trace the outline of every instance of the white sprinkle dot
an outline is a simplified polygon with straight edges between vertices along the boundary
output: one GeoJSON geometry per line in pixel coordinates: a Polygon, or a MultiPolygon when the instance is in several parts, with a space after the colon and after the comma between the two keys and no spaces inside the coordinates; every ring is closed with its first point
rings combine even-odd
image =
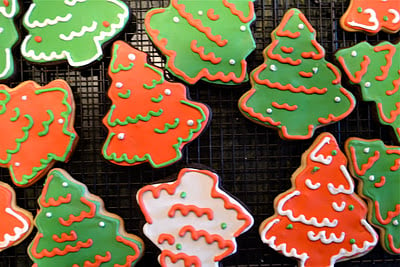
{"type": "Polygon", "coordinates": [[[187,123],[188,126],[193,126],[194,125],[194,121],[192,120],[188,120],[187,123]]]}
{"type": "Polygon", "coordinates": [[[237,62],[233,59],[230,59],[229,62],[229,64],[233,65],[237,62]]]}
{"type": "Polygon", "coordinates": [[[123,87],[123,83],[119,82],[117,82],[115,86],[118,88],[122,88],[123,87]]]}
{"type": "Polygon", "coordinates": [[[269,114],[273,113],[272,112],[272,109],[270,108],[269,108],[265,111],[269,114]]]}
{"type": "Polygon", "coordinates": [[[100,222],[99,223],[100,228],[101,227],[105,227],[105,223],[102,221],[100,222]]]}
{"type": "Polygon", "coordinates": [[[304,24],[299,24],[298,27],[300,30],[304,29],[304,24]]]}
{"type": "Polygon", "coordinates": [[[363,152],[366,154],[370,152],[370,148],[369,147],[365,147],[367,148],[364,148],[363,152]]]}
{"type": "Polygon", "coordinates": [[[242,25],[241,27],[240,25],[240,30],[244,32],[246,30],[246,26],[242,25]]]}
{"type": "Polygon", "coordinates": [[[25,95],[20,98],[25,101],[27,100],[27,96],[25,95]]]}
{"type": "Polygon", "coordinates": [[[47,212],[46,215],[46,217],[51,218],[52,217],[52,213],[51,212],[47,212]]]}
{"type": "Polygon", "coordinates": [[[202,16],[203,15],[203,11],[201,10],[199,10],[198,13],[198,15],[202,16]]]}
{"type": "Polygon", "coordinates": [[[366,82],[364,85],[366,86],[364,87],[368,87],[367,88],[371,86],[371,83],[370,82],[366,82]]]}
{"type": "Polygon", "coordinates": [[[20,166],[20,162],[15,162],[15,166],[18,166],[16,167],[20,166]]]}
{"type": "Polygon", "coordinates": [[[397,225],[395,226],[399,225],[399,221],[397,219],[393,221],[393,225],[397,225]]]}
{"type": "Polygon", "coordinates": [[[372,175],[371,175],[367,178],[371,181],[374,181],[375,179],[376,178],[372,175]]]}
{"type": "Polygon", "coordinates": [[[274,64],[270,65],[270,70],[273,71],[277,71],[277,69],[276,65],[272,65],[274,64]]]}
{"type": "Polygon", "coordinates": [[[64,122],[64,120],[60,118],[59,120],[58,118],[58,123],[61,124],[65,123],[64,122]]]}
{"type": "Polygon", "coordinates": [[[180,20],[179,18],[175,16],[173,19],[174,22],[178,23],[180,20]]]}
{"type": "Polygon", "coordinates": [[[165,95],[169,96],[170,94],[171,96],[171,90],[169,89],[165,89],[164,91],[165,95]]]}
{"type": "Polygon", "coordinates": [[[312,70],[315,75],[318,71],[318,67],[313,67],[312,70]]]}
{"type": "Polygon", "coordinates": [[[132,54],[132,53],[128,55],[128,59],[132,61],[136,59],[136,58],[135,54],[132,54]]]}
{"type": "Polygon", "coordinates": [[[63,182],[62,185],[64,187],[68,187],[68,183],[67,182],[63,182]]]}
{"type": "Polygon", "coordinates": [[[341,98],[340,97],[336,97],[335,96],[334,101],[337,103],[341,102],[341,98]]]}
{"type": "Polygon", "coordinates": [[[119,133],[117,136],[119,140],[123,140],[125,138],[125,134],[123,133],[119,133]]]}
{"type": "Polygon", "coordinates": [[[357,56],[357,52],[356,51],[352,51],[351,54],[351,56],[356,57],[357,56]]]}

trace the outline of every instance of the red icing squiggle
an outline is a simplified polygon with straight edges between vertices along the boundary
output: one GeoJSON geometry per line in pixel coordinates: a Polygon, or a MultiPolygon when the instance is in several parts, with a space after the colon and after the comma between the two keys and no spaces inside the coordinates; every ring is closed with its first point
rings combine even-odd
{"type": "Polygon", "coordinates": [[[183,260],[184,262],[184,266],[187,267],[201,267],[201,263],[199,258],[196,256],[190,256],[184,253],[180,253],[176,254],[169,250],[163,250],[160,256],[160,265],[163,266],[167,266],[166,262],[166,258],[170,259],[172,263],[175,263],[179,261],[179,260],[183,260]]]}
{"type": "Polygon", "coordinates": [[[381,176],[381,181],[374,184],[375,187],[378,188],[379,188],[385,185],[386,179],[386,177],[385,176],[381,176]]]}
{"type": "MultiPolygon", "coordinates": [[[[393,80],[393,84],[394,88],[392,90],[388,90],[386,91],[386,95],[390,96],[398,92],[400,85],[400,78],[399,78],[395,80],[393,80]]],[[[400,74],[400,69],[398,72],[399,76],[400,74]]]]}
{"type": "Polygon", "coordinates": [[[174,217],[176,212],[179,211],[180,211],[183,216],[187,216],[190,212],[193,212],[198,217],[202,217],[200,216],[206,215],[209,220],[212,220],[214,216],[213,213],[212,209],[208,208],[201,208],[194,205],[187,205],[179,203],[173,205],[168,212],[168,216],[170,217],[174,217]]]}
{"type": "Polygon", "coordinates": [[[339,56],[338,60],[342,66],[346,74],[353,83],[360,83],[362,78],[366,73],[368,69],[368,67],[370,63],[370,59],[368,56],[364,55],[363,60],[360,65],[361,67],[361,69],[360,70],[355,72],[355,76],[351,73],[346,64],[343,57],[341,56],[339,56]]]}
{"type": "Polygon", "coordinates": [[[244,15],[242,11],[236,9],[236,8],[235,4],[227,2],[229,1],[227,0],[223,0],[223,4],[228,8],[229,8],[232,14],[238,16],[241,22],[246,23],[250,22],[254,17],[255,16],[254,11],[254,4],[250,1],[248,1],[250,11],[248,16],[246,18],[244,15]]]}
{"type": "Polygon", "coordinates": [[[68,241],[73,241],[77,240],[77,235],[75,231],[71,229],[70,234],[65,233],[61,233],[61,235],[59,238],[55,233],[52,238],[55,242],[62,243],[68,241]]]}
{"type": "Polygon", "coordinates": [[[390,111],[390,117],[388,117],[384,114],[383,110],[382,103],[377,103],[377,105],[378,111],[382,120],[387,123],[393,123],[397,118],[400,114],[400,102],[398,102],[395,104],[396,108],[395,110],[390,111]]]}
{"type": "Polygon", "coordinates": [[[293,52],[294,50],[294,48],[293,47],[289,47],[281,46],[280,48],[282,52],[289,54],[293,52]]]}
{"type": "Polygon", "coordinates": [[[173,245],[175,243],[175,239],[173,235],[164,233],[163,233],[159,235],[157,243],[161,244],[166,241],[169,245],[173,245]]]}
{"type": "Polygon", "coordinates": [[[338,70],[333,64],[329,63],[326,64],[326,65],[334,74],[336,78],[332,81],[332,84],[339,84],[341,81],[341,76],[338,70]]]}
{"type": "Polygon", "coordinates": [[[199,54],[200,58],[205,61],[209,61],[214,64],[217,64],[221,62],[222,58],[220,57],[216,58],[215,53],[211,52],[207,54],[204,53],[205,48],[203,46],[197,47],[197,40],[192,40],[190,47],[193,52],[199,54]]]}
{"type": "Polygon", "coordinates": [[[302,52],[301,55],[304,58],[311,58],[315,60],[318,60],[323,58],[324,56],[324,51],[321,46],[320,46],[316,40],[311,40],[312,45],[316,48],[317,52],[316,54],[314,51],[308,52],[302,52]]]}
{"type": "Polygon", "coordinates": [[[133,262],[137,260],[141,254],[139,247],[134,243],[131,241],[120,236],[117,236],[115,240],[125,245],[130,247],[135,251],[135,255],[128,255],[126,258],[126,263],[122,265],[116,264],[115,263],[114,267],[131,267],[133,262]]]}
{"type": "Polygon", "coordinates": [[[314,75],[313,74],[312,72],[307,72],[301,71],[300,70],[299,75],[305,78],[310,78],[314,75]]]}
{"type": "Polygon", "coordinates": [[[374,154],[374,156],[370,157],[369,158],[367,163],[363,164],[362,163],[361,170],[359,167],[357,163],[358,162],[356,156],[355,149],[354,147],[350,147],[351,156],[353,163],[354,169],[357,175],[362,176],[366,173],[366,171],[370,169],[380,157],[380,153],[379,151],[375,151],[374,154]]]}
{"type": "Polygon", "coordinates": [[[387,45],[378,46],[374,47],[374,51],[377,52],[378,52],[386,50],[389,52],[385,55],[385,58],[387,62],[387,64],[383,66],[381,66],[382,75],[374,77],[379,81],[382,81],[386,79],[388,75],[389,70],[392,65],[392,60],[394,55],[396,51],[395,47],[393,45],[385,44],[387,45]]]}
{"type": "MultiPolygon", "coordinates": [[[[107,251],[105,256],[97,255],[95,257],[95,261],[93,263],[88,260],[84,262],[84,267],[98,267],[102,264],[101,263],[109,262],[111,259],[111,253],[108,251],[107,251]]],[[[77,264],[75,264],[71,266],[74,267],[81,267],[77,264]]]]}
{"type": "Polygon", "coordinates": [[[215,21],[219,19],[219,15],[215,14],[214,13],[214,9],[209,9],[207,12],[207,17],[211,20],[215,21]]]}
{"type": "Polygon", "coordinates": [[[278,44],[279,42],[279,40],[274,40],[267,49],[267,53],[268,57],[274,60],[276,60],[282,63],[287,63],[294,66],[301,64],[301,59],[294,60],[289,57],[285,58],[284,58],[279,54],[273,54],[273,51],[278,44]]]}
{"type": "Polygon", "coordinates": [[[284,17],[280,25],[282,25],[277,28],[276,33],[276,35],[282,37],[288,37],[294,39],[298,38],[300,36],[300,32],[291,32],[288,30],[283,31],[284,25],[285,27],[289,20],[294,14],[294,11],[292,10],[287,13],[287,16],[284,16],[284,17]]]}
{"type": "Polygon", "coordinates": [[[381,224],[385,225],[390,223],[394,217],[400,215],[400,204],[396,204],[395,209],[395,211],[389,211],[388,210],[386,219],[383,219],[381,214],[380,211],[380,206],[378,201],[375,201],[375,210],[376,218],[381,224]]]}
{"type": "Polygon", "coordinates": [[[54,198],[50,197],[46,203],[45,197],[47,194],[48,189],[50,182],[53,178],[53,176],[51,176],[46,179],[50,180],[44,186],[43,191],[41,195],[40,201],[40,205],[43,207],[56,207],[62,204],[69,203],[70,203],[71,199],[71,194],[67,194],[66,197],[64,197],[60,196],[56,201],[54,198]]]}
{"type": "Polygon", "coordinates": [[[63,218],[59,218],[60,225],[61,224],[65,226],[70,226],[72,223],[77,222],[81,222],[83,219],[88,218],[93,218],[96,212],[96,204],[88,200],[83,197],[80,198],[80,199],[82,203],[87,205],[90,209],[90,212],[82,211],[79,216],[76,216],[72,214],[71,213],[68,220],[64,220],[63,218]]]}
{"type": "Polygon", "coordinates": [[[394,244],[393,236],[390,234],[388,234],[388,237],[389,245],[391,249],[394,253],[400,254],[400,248],[396,248],[394,244]]]}
{"type": "Polygon", "coordinates": [[[338,121],[343,119],[349,115],[352,111],[354,108],[356,104],[354,99],[352,98],[350,94],[345,88],[341,87],[340,90],[343,95],[345,95],[350,102],[350,108],[344,113],[337,117],[332,114],[330,114],[329,113],[328,118],[319,118],[318,121],[323,124],[326,124],[332,122],[338,121]]]}
{"type": "MultiPolygon", "coordinates": [[[[392,171],[396,171],[399,170],[400,166],[400,158],[399,158],[395,160],[394,165],[390,167],[391,172],[392,171]]],[[[390,149],[385,152],[388,154],[396,154],[400,156],[400,151],[398,150],[390,150],[390,149]]]]}
{"type": "Polygon", "coordinates": [[[296,105],[294,105],[290,106],[290,105],[286,103],[282,104],[280,104],[276,102],[272,102],[272,106],[279,109],[284,109],[290,111],[292,111],[297,110],[298,106],[296,105]]]}

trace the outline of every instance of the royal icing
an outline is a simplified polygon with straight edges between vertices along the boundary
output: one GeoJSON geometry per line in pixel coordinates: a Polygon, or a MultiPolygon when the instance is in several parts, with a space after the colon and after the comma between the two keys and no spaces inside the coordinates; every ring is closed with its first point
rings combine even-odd
{"type": "Polygon", "coordinates": [[[201,79],[211,83],[231,85],[243,83],[248,80],[246,58],[255,48],[255,42],[249,26],[255,19],[255,13],[253,4],[254,0],[241,0],[237,1],[225,0],[193,1],[183,0],[171,0],[170,5],[166,8],[151,9],[146,15],[145,22],[146,32],[157,47],[167,58],[166,68],[175,76],[192,85],[201,79]],[[178,33],[179,38],[175,38],[178,33]]]}
{"type": "Polygon", "coordinates": [[[311,138],[316,128],[328,124],[344,119],[355,107],[355,97],[340,84],[341,76],[339,70],[324,59],[325,51],[315,40],[315,31],[302,13],[296,9],[290,9],[284,16],[281,23],[272,33],[272,42],[264,51],[265,62],[254,70],[251,74],[251,80],[252,88],[239,99],[239,108],[245,117],[259,124],[277,129],[281,137],[287,139],[306,139],[311,138]]]}
{"type": "Polygon", "coordinates": [[[336,53],[336,57],[350,80],[351,83],[360,85],[362,97],[364,101],[372,101],[376,103],[376,107],[380,123],[385,125],[389,125],[393,128],[399,142],[400,142],[400,92],[399,88],[400,84],[400,43],[394,44],[387,42],[382,42],[374,46],[366,42],[361,42],[352,47],[340,50],[336,53]],[[357,56],[350,56],[348,51],[357,51],[357,56]]]}
{"type": "Polygon", "coordinates": [[[185,168],[181,170],[176,181],[168,183],[155,184],[146,186],[139,190],[137,194],[137,200],[147,222],[143,228],[144,234],[156,245],[160,248],[161,252],[159,259],[161,266],[172,266],[176,263],[180,266],[219,266],[219,261],[236,251],[236,243],[235,238],[249,229],[253,223],[253,218],[246,209],[219,187],[219,177],[214,173],[206,170],[202,170],[185,168]]]}
{"type": "Polygon", "coordinates": [[[356,138],[349,138],[346,143],[346,150],[350,163],[350,172],[361,181],[361,193],[368,201],[370,222],[376,226],[381,230],[381,242],[386,251],[391,253],[400,255],[400,225],[399,227],[400,214],[400,147],[396,146],[387,146],[380,140],[368,140],[356,138]],[[368,153],[365,152],[368,147],[368,153]]]}
{"type": "Polygon", "coordinates": [[[17,0],[5,0],[7,1],[0,0],[0,80],[6,79],[10,77],[14,72],[14,61],[12,53],[12,49],[18,40],[18,33],[14,23],[14,17],[18,14],[19,10],[19,5],[17,0]]]}
{"type": "Polygon", "coordinates": [[[378,236],[366,220],[367,207],[359,197],[355,194],[353,181],[346,171],[347,159],[340,149],[334,137],[328,133],[322,133],[302,156],[302,166],[293,174],[292,179],[293,188],[279,195],[275,200],[276,206],[274,215],[266,219],[260,226],[260,233],[262,241],[274,249],[289,257],[296,257],[299,261],[299,266],[334,266],[335,262],[363,255],[372,249],[377,244],[378,236]],[[328,157],[332,158],[329,163],[319,160],[328,157]],[[336,192],[331,192],[331,187],[341,189],[336,192]],[[315,150],[322,158],[314,158],[315,150]]]}
{"type": "Polygon", "coordinates": [[[187,99],[187,89],[183,84],[167,82],[164,77],[162,70],[147,63],[147,54],[137,50],[122,41],[116,41],[113,46],[113,54],[109,69],[109,74],[112,80],[108,95],[112,102],[112,106],[103,121],[109,132],[102,151],[104,157],[115,164],[124,165],[133,165],[148,161],[155,168],[167,166],[179,160],[182,156],[181,150],[183,146],[195,139],[206,128],[210,115],[209,109],[206,105],[187,99]]]}
{"type": "Polygon", "coordinates": [[[33,227],[32,219],[32,215],[27,211],[16,206],[16,202],[15,193],[13,189],[6,183],[0,182],[0,251],[16,245],[25,239],[30,233],[33,227]]]}
{"type": "Polygon", "coordinates": [[[70,65],[76,67],[87,65],[102,57],[102,45],[115,37],[125,26],[129,17],[129,9],[123,1],[117,0],[71,0],[60,1],[34,0],[24,16],[23,20],[23,24],[29,33],[24,39],[21,45],[21,52],[24,57],[31,62],[42,63],[67,60],[70,65]]]}
{"type": "Polygon", "coordinates": [[[78,140],[78,137],[73,127],[74,121],[74,101],[71,89],[65,81],[61,80],[56,80],[42,87],[32,81],[28,81],[21,84],[14,88],[9,88],[4,85],[0,85],[0,123],[4,130],[0,131],[0,166],[8,168],[13,182],[17,186],[24,187],[29,186],[34,183],[39,179],[54,165],[55,161],[67,162],[78,140]]]}
{"type": "Polygon", "coordinates": [[[398,0],[351,0],[350,5],[342,17],[340,22],[343,29],[353,32],[356,31],[363,31],[367,33],[374,34],[378,33],[381,30],[385,31],[389,33],[394,33],[400,31],[400,5],[398,0]]]}
{"type": "Polygon", "coordinates": [[[125,233],[122,224],[122,220],[119,216],[105,211],[102,200],[98,197],[89,193],[85,185],[75,180],[64,171],[60,169],[53,169],[49,173],[41,195],[38,200],[40,208],[36,217],[35,222],[38,232],[28,248],[29,255],[34,262],[34,267],[43,266],[99,266],[103,263],[113,266],[133,266],[143,254],[143,242],[136,236],[125,233]]]}

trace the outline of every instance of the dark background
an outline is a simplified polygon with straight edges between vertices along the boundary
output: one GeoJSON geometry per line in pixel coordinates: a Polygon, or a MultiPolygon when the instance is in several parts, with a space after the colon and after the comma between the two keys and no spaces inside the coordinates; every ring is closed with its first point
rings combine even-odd
{"type": "MultiPolygon", "coordinates": [[[[262,221],[273,214],[273,200],[280,193],[291,187],[290,180],[291,174],[299,167],[301,154],[307,149],[317,135],[325,130],[333,133],[342,148],[345,140],[353,135],[364,138],[381,138],[387,145],[395,144],[394,139],[390,134],[392,129],[379,124],[369,103],[359,101],[350,116],[338,123],[317,130],[312,140],[300,141],[285,141],[280,139],[276,131],[254,124],[242,116],[237,107],[237,101],[242,94],[250,88],[248,83],[235,87],[219,87],[201,82],[189,88],[192,99],[206,103],[211,107],[213,115],[209,128],[196,140],[186,147],[181,161],[166,168],[153,169],[147,164],[131,167],[121,167],[107,162],[101,155],[101,148],[107,133],[101,121],[110,106],[110,102],[106,94],[110,82],[107,76],[107,70],[110,59],[111,45],[105,47],[103,60],[79,72],[65,64],[43,67],[32,65],[22,59],[17,47],[14,53],[17,60],[16,77],[5,84],[13,88],[24,80],[33,80],[43,85],[57,78],[65,79],[70,85],[74,93],[76,104],[76,119],[75,128],[81,138],[68,164],[56,163],[56,167],[65,168],[74,178],[85,183],[91,192],[100,196],[104,200],[107,210],[117,214],[124,218],[126,230],[141,237],[146,245],[145,255],[137,266],[158,266],[157,257],[159,251],[143,234],[141,230],[144,220],[135,199],[136,191],[143,186],[176,173],[183,167],[193,163],[201,163],[214,169],[221,176],[223,187],[245,203],[255,218],[255,224],[249,231],[238,238],[238,252],[222,261],[223,266],[296,266],[296,260],[286,258],[262,243],[258,233],[258,227],[262,221]]],[[[303,12],[317,31],[317,40],[326,49],[328,61],[333,61],[333,52],[340,48],[347,47],[364,40],[374,43],[384,40],[397,41],[399,34],[390,35],[383,33],[369,37],[362,33],[347,33],[340,28],[339,20],[349,4],[349,0],[256,0],[255,4],[257,19],[253,26],[257,48],[248,59],[250,70],[263,62],[262,50],[270,43],[270,33],[279,23],[285,11],[290,8],[297,7],[303,12]]],[[[131,43],[135,48],[148,52],[150,61],[158,66],[163,66],[164,60],[159,55],[144,32],[143,23],[145,12],[154,7],[166,7],[170,1],[124,0],[131,8],[131,20],[123,32],[118,38],[131,43]]],[[[379,245],[365,256],[336,264],[338,266],[400,266],[400,256],[388,255],[379,245]]],[[[30,266],[32,263],[25,251],[36,231],[35,229],[32,234],[18,246],[6,250],[0,254],[0,266],[30,266]]],[[[31,187],[23,189],[16,188],[18,205],[29,210],[35,215],[38,208],[37,199],[41,192],[44,179],[31,187]]],[[[0,180],[11,183],[7,169],[0,169],[0,180]]],[[[357,87],[349,85],[344,77],[343,84],[358,97],[357,87]]],[[[20,15],[29,7],[30,1],[24,1],[20,15]]],[[[17,23],[21,24],[22,14],[17,23]]]]}

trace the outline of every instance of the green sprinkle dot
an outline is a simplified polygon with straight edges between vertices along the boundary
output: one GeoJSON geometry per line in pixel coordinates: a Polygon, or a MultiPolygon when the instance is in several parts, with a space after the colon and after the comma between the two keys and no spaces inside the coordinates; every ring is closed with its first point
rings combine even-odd
{"type": "Polygon", "coordinates": [[[187,193],[185,192],[181,192],[180,196],[181,198],[185,198],[187,195],[187,193]]]}
{"type": "Polygon", "coordinates": [[[384,21],[388,21],[390,19],[386,16],[384,16],[383,19],[384,21]]]}
{"type": "Polygon", "coordinates": [[[355,244],[356,240],[355,242],[355,239],[350,239],[350,244],[355,244]]]}
{"type": "Polygon", "coordinates": [[[317,167],[314,167],[312,171],[312,172],[316,172],[321,168],[317,167]]]}
{"type": "Polygon", "coordinates": [[[360,7],[358,7],[357,10],[358,13],[360,13],[364,10],[360,7]]]}
{"type": "Polygon", "coordinates": [[[288,224],[286,227],[286,229],[293,229],[293,225],[292,224],[288,224]]]}
{"type": "Polygon", "coordinates": [[[221,223],[221,229],[223,229],[223,230],[227,228],[227,224],[225,223],[221,223]]]}
{"type": "Polygon", "coordinates": [[[176,243],[176,248],[177,250],[181,250],[182,249],[182,245],[178,243],[177,245],[176,243]]]}
{"type": "Polygon", "coordinates": [[[336,150],[332,150],[331,154],[334,156],[337,155],[337,151],[336,150]]]}
{"type": "Polygon", "coordinates": [[[354,208],[354,205],[349,205],[348,208],[351,212],[354,208]]]}

